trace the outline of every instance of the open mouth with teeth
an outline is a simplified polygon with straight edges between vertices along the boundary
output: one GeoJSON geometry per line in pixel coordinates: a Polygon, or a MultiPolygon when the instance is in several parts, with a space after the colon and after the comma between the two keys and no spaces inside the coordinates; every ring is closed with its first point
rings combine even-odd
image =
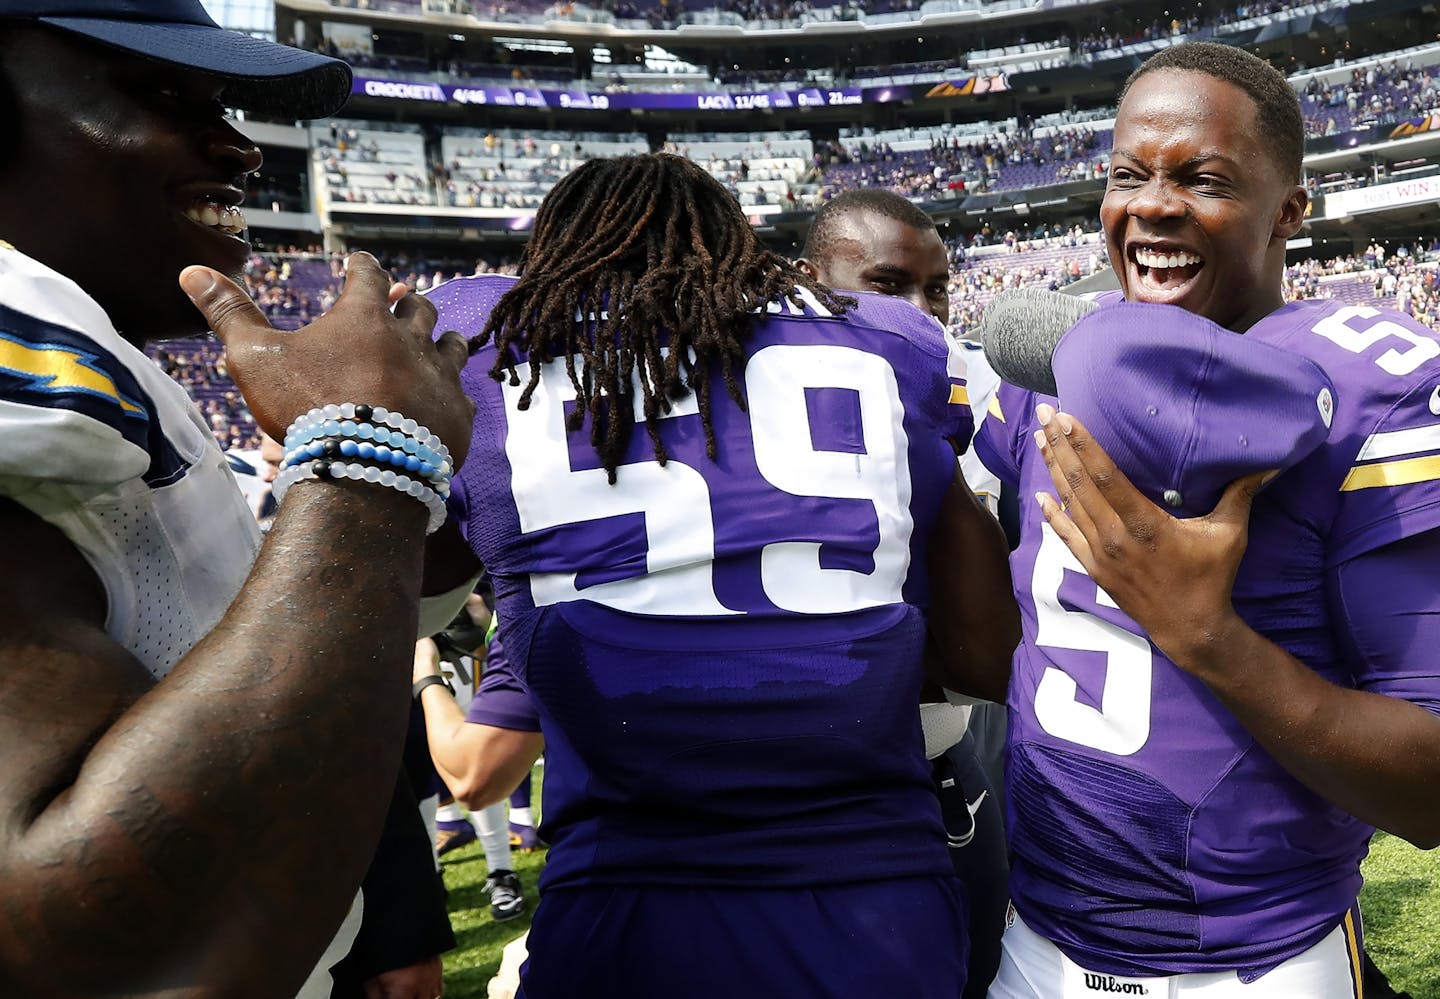
{"type": "Polygon", "coordinates": [[[1141,285],[1144,289],[1157,292],[1172,292],[1182,288],[1197,276],[1205,264],[1203,259],[1196,254],[1186,251],[1163,252],[1135,246],[1130,253],[1141,285]]]}
{"type": "Polygon", "coordinates": [[[198,200],[185,208],[184,213],[192,222],[235,236],[241,234],[248,226],[243,212],[237,207],[209,200],[198,200]]]}

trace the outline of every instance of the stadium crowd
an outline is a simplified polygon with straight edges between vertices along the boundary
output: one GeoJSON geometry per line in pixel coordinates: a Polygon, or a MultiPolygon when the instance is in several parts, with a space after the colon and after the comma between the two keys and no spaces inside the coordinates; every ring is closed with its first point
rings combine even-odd
{"type": "Polygon", "coordinates": [[[1440,97],[1440,67],[1405,65],[1393,62],[1353,68],[1348,79],[1327,86],[1314,76],[1309,79],[1301,91],[1301,107],[1305,117],[1308,136],[1326,136],[1379,124],[1385,124],[1431,112],[1440,97]]]}
{"type": "MultiPolygon", "coordinates": [[[[1067,227],[1040,222],[996,232],[987,222],[969,234],[945,240],[951,261],[949,333],[955,337],[973,336],[989,299],[1001,291],[1027,286],[1057,290],[1109,267],[1097,230],[1078,225],[1067,227]]],[[[1440,329],[1440,286],[1437,282],[1440,240],[1424,245],[1398,245],[1392,252],[1376,241],[1357,254],[1298,262],[1285,269],[1285,290],[1289,300],[1346,296],[1398,310],[1435,329],[1440,329]]],[[[335,303],[343,278],[343,255],[315,247],[290,247],[282,251],[252,255],[244,268],[246,288],[276,328],[294,329],[324,314],[335,303]]],[[[183,341],[152,348],[151,355],[159,366],[183,385],[200,407],[223,448],[258,448],[258,428],[228,376],[223,357],[204,341],[183,341]]],[[[452,278],[487,273],[514,274],[518,265],[514,258],[483,256],[470,259],[436,259],[414,250],[377,254],[396,279],[421,292],[452,278]]]]}

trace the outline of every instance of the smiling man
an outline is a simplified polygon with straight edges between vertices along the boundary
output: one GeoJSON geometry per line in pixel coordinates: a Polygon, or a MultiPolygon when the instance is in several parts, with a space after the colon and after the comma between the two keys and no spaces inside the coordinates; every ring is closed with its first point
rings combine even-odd
{"type": "Polygon", "coordinates": [[[1119,470],[1084,424],[1048,398],[1004,385],[976,443],[987,464],[1025,496],[1021,545],[1012,560],[1025,630],[1011,678],[1009,752],[1015,919],[991,996],[1006,999],[1113,994],[1334,999],[1360,994],[1359,863],[1376,826],[1430,848],[1440,842],[1440,663],[1440,595],[1432,580],[1440,539],[1440,339],[1405,315],[1331,301],[1283,302],[1285,244],[1300,228],[1307,199],[1299,181],[1304,127],[1285,77],[1251,55],[1217,44],[1185,44],[1156,55],[1130,78],[1117,114],[1111,172],[1100,215],[1121,289],[1087,322],[1096,350],[1118,337],[1148,353],[1144,368],[1116,364],[1096,375],[1109,389],[1107,427],[1141,424],[1175,404],[1215,417],[1191,437],[1196,452],[1212,451],[1237,412],[1256,430],[1241,448],[1284,448],[1283,384],[1272,395],[1201,392],[1198,365],[1175,371],[1153,347],[1189,358],[1202,341],[1214,362],[1267,355],[1281,370],[1324,371],[1335,388],[1303,398],[1299,412],[1320,437],[1272,482],[1266,469],[1242,477],[1199,509],[1167,510],[1133,483],[1152,481],[1147,465],[1176,461],[1176,447],[1129,455],[1119,470]]]}
{"type": "Polygon", "coordinates": [[[350,943],[341,927],[371,856],[392,790],[408,714],[408,676],[420,600],[430,487],[406,494],[381,482],[281,475],[289,487],[265,544],[196,406],[139,348],[149,340],[216,331],[259,425],[277,439],[315,407],[357,402],[405,413],[465,456],[472,410],[458,388],[465,347],[454,335],[432,344],[433,307],[395,289],[371,257],[355,254],[341,299],[328,317],[296,333],[276,333],[231,280],[250,252],[238,206],[261,154],[226,118],[226,105],[304,118],[332,114],[349,95],[349,70],[339,62],[219,29],[195,0],[3,0],[0,12],[0,306],[0,762],[0,995],[329,996],[328,968],[350,943]],[[331,815],[345,815],[347,836],[333,837],[331,815]]]}
{"type": "Polygon", "coordinates": [[[883,189],[860,189],[842,193],[824,205],[816,215],[797,264],[801,271],[838,289],[874,292],[904,299],[947,325],[950,311],[948,254],[931,217],[901,196],[883,189]]]}

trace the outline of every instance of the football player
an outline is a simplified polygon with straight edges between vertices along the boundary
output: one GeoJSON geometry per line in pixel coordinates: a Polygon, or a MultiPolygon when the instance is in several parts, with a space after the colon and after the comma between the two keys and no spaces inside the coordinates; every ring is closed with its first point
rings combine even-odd
{"type": "Polygon", "coordinates": [[[463,458],[472,416],[457,380],[465,345],[452,337],[432,345],[433,312],[418,297],[401,298],[372,257],[354,256],[340,306],[304,331],[277,334],[233,282],[250,252],[239,206],[261,153],[226,117],[226,104],[296,118],[324,118],[347,100],[351,73],[342,63],[218,28],[198,2],[6,2],[0,9],[0,270],[0,615],[0,849],[6,904],[0,918],[0,993],[13,996],[127,994],[330,995],[329,967],[348,947],[360,914],[353,901],[390,800],[407,717],[405,692],[419,607],[427,507],[397,490],[361,481],[295,483],[265,543],[193,401],[140,351],[145,341],[217,331],[259,424],[276,438],[313,407],[354,402],[392,407],[425,424],[463,458]],[[349,910],[351,933],[316,966],[349,910]],[[345,816],[347,836],[333,836],[335,814],[345,816]]]}
{"type": "Polygon", "coordinates": [[[1238,48],[1188,43],[1157,54],[1132,75],[1120,103],[1101,219],[1124,302],[1166,304],[1153,321],[1193,313],[1233,332],[1313,361],[1335,385],[1333,424],[1324,443],[1260,491],[1265,472],[1241,477],[1206,516],[1176,517],[1137,489],[1081,423],[1049,399],[1004,386],[978,441],[983,458],[1024,496],[1023,540],[1013,565],[1026,628],[1011,682],[1010,783],[1015,919],[992,997],[1101,995],[1347,997],[1360,994],[1359,863],[1376,826],[1428,848],[1440,841],[1440,805],[1432,791],[1440,777],[1440,596],[1433,579],[1440,533],[1440,339],[1405,315],[1328,300],[1283,302],[1286,242],[1303,224],[1307,195],[1299,182],[1304,130],[1295,94],[1281,74],[1238,48]]]}
{"type": "MultiPolygon", "coordinates": [[[[971,429],[962,371],[934,319],[882,295],[846,302],[761,246],[734,198],[696,164],[674,156],[652,155],[589,162],[558,183],[541,207],[519,276],[455,280],[431,293],[443,327],[475,336],[464,382],[477,402],[475,455],[456,489],[471,544],[493,577],[503,642],[539,713],[546,740],[546,829],[551,845],[524,978],[525,996],[727,997],[746,991],[815,997],[872,994],[960,997],[965,977],[964,902],[951,869],[915,709],[921,685],[927,550],[943,507],[975,514],[955,530],[979,535],[968,552],[1004,573],[1004,537],[968,492],[954,489],[953,437],[963,446],[971,429]]],[[[992,596],[957,605],[956,615],[993,638],[956,651],[1002,671],[1017,635],[992,596]]]]}
{"type": "MultiPolygon", "coordinates": [[[[968,892],[970,957],[965,999],[983,998],[998,967],[1000,938],[1008,901],[1008,875],[1001,800],[995,789],[1002,776],[998,758],[1006,727],[1003,706],[983,701],[964,722],[940,738],[941,725],[927,724],[927,755],[936,759],[935,773],[952,861],[968,892]],[[982,766],[975,735],[977,731],[996,749],[996,766],[982,766]]],[[[904,197],[884,189],[860,189],[842,193],[825,204],[816,215],[797,264],[800,270],[834,289],[871,291],[903,299],[934,316],[943,329],[949,321],[949,262],[946,248],[932,219],[904,197]]],[[[977,370],[990,374],[976,345],[959,344],[966,351],[967,388],[972,405],[985,405],[975,395],[977,370]]],[[[939,690],[928,691],[927,719],[943,712],[969,713],[971,707],[943,706],[939,690]]],[[[961,459],[968,483],[977,490],[983,489],[961,459]]],[[[990,477],[970,451],[965,455],[983,476],[990,477]]],[[[998,498],[998,487],[989,494],[998,498]]]]}

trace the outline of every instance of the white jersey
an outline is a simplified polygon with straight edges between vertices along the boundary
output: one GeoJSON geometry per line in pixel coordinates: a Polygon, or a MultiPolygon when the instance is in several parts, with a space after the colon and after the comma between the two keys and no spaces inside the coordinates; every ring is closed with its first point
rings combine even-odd
{"type": "MultiPolygon", "coordinates": [[[[986,417],[988,408],[1000,384],[1000,378],[989,364],[980,345],[969,340],[960,340],[966,364],[969,400],[977,431],[986,417]]],[[[983,463],[972,446],[960,458],[961,473],[969,486],[994,515],[998,512],[1000,481],[983,463]]]]}
{"type": "Polygon", "coordinates": [[[268,521],[273,518],[275,507],[273,500],[273,482],[264,480],[260,470],[266,465],[259,449],[232,449],[224,452],[237,486],[239,487],[252,514],[262,526],[262,530],[268,527],[268,521]]]}
{"type": "MultiPolygon", "coordinates": [[[[222,452],[185,391],[116,331],[102,308],[72,280],[0,242],[0,494],[23,505],[62,531],[95,570],[108,596],[107,632],[159,679],[217,623],[239,591],[258,553],[260,532],[222,452]]],[[[330,994],[329,968],[349,951],[358,930],[361,907],[358,895],[352,911],[296,999],[319,999],[330,994]]]]}
{"type": "Polygon", "coordinates": [[[187,394],[138,349],[120,337],[101,307],[73,281],[5,244],[0,246],[0,492],[60,529],[93,567],[108,597],[107,632],[159,678],[217,623],[238,592],[258,552],[259,532],[222,454],[187,394]]]}

